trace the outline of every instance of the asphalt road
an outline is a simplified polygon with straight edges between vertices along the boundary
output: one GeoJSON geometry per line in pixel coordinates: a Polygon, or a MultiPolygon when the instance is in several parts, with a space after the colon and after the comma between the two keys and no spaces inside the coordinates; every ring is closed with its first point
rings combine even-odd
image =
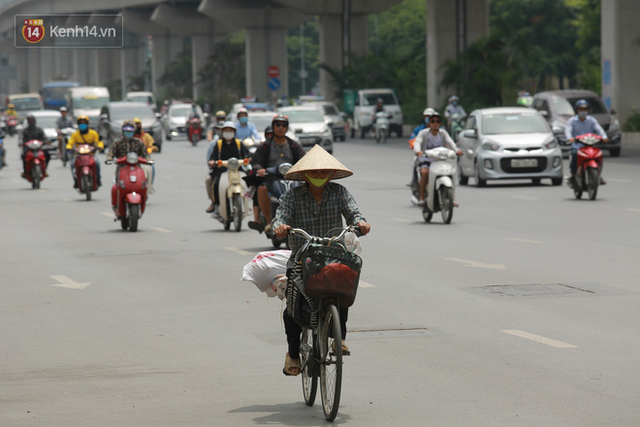
{"type": "MultiPolygon", "coordinates": [[[[568,187],[535,186],[523,181],[457,188],[458,207],[449,226],[437,214],[429,225],[409,202],[410,152],[405,140],[391,139],[385,146],[358,139],[336,144],[334,154],[356,173],[341,182],[350,189],[373,228],[362,241],[364,266],[358,298],[350,312],[348,341],[352,355],[345,359],[342,402],[336,423],[354,426],[640,426],[640,386],[636,378],[640,368],[640,239],[640,151],[625,151],[620,159],[605,158],[605,176],[610,184],[600,189],[597,201],[576,201],[568,187]]],[[[311,426],[326,424],[319,403],[310,408],[303,404],[300,379],[281,375],[286,348],[279,299],[268,299],[251,284],[239,281],[243,265],[271,243],[254,231],[228,232],[206,214],[204,143],[194,148],[185,140],[167,141],[157,159],[156,189],[136,233],[122,231],[110,212],[109,182],[115,168],[102,165],[104,186],[88,203],[73,189],[69,171],[54,159],[39,192],[18,176],[21,166],[14,138],[7,138],[9,167],[0,170],[0,326],[0,426],[241,426],[264,425],[311,426]],[[62,281],[82,290],[55,286],[62,281]]]]}

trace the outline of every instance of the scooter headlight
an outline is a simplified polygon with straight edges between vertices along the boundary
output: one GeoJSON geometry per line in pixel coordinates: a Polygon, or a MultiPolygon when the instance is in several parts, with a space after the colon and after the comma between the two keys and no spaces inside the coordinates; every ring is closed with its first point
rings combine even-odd
{"type": "Polygon", "coordinates": [[[90,147],[83,145],[84,146],[80,146],[78,150],[79,154],[89,154],[91,151],[90,147]]]}
{"type": "Polygon", "coordinates": [[[239,162],[237,158],[230,158],[228,161],[228,169],[230,170],[234,170],[234,171],[239,169],[239,162]]]}
{"type": "Polygon", "coordinates": [[[131,164],[133,165],[138,163],[138,156],[137,154],[133,152],[129,152],[127,155],[127,163],[131,164]]]}

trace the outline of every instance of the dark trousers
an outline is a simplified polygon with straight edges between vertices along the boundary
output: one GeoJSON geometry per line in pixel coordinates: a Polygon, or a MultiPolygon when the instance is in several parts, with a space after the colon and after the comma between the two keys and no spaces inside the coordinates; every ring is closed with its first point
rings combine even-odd
{"type": "MultiPolygon", "coordinates": [[[[45,150],[43,150],[43,151],[45,158],[45,168],[48,168],[48,165],[51,157],[49,152],[45,150]]],[[[25,156],[26,152],[24,150],[22,156],[23,168],[23,172],[26,172],[26,161],[25,156]]]]}
{"type": "Polygon", "coordinates": [[[217,171],[219,170],[215,170],[210,174],[213,180],[213,190],[212,194],[214,203],[215,205],[219,205],[220,204],[219,193],[219,188],[220,176],[225,172],[217,171]]]}
{"type": "MultiPolygon", "coordinates": [[[[300,344],[301,340],[302,328],[294,318],[285,310],[283,314],[283,318],[288,345],[288,350],[289,356],[293,359],[299,358],[300,344]]],[[[340,320],[342,336],[342,339],[346,339],[346,324],[348,317],[348,308],[339,308],[340,320]]]]}

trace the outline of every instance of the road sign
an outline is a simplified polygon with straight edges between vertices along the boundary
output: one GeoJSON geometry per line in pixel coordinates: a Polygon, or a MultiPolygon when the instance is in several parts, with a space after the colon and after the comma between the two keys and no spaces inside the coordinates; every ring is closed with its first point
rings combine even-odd
{"type": "Polygon", "coordinates": [[[278,90],[281,86],[281,83],[279,78],[273,77],[275,78],[270,78],[268,81],[268,85],[269,89],[274,91],[278,90]]]}
{"type": "Polygon", "coordinates": [[[278,66],[274,65],[273,65],[269,67],[267,71],[268,76],[272,78],[276,78],[280,76],[280,70],[278,66]]]}

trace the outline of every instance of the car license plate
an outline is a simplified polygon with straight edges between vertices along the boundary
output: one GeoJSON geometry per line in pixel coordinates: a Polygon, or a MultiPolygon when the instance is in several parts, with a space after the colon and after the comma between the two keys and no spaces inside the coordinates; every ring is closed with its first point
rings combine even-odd
{"type": "Polygon", "coordinates": [[[536,159],[512,159],[511,162],[511,167],[516,168],[526,168],[537,167],[538,165],[538,160],[536,159]]]}

